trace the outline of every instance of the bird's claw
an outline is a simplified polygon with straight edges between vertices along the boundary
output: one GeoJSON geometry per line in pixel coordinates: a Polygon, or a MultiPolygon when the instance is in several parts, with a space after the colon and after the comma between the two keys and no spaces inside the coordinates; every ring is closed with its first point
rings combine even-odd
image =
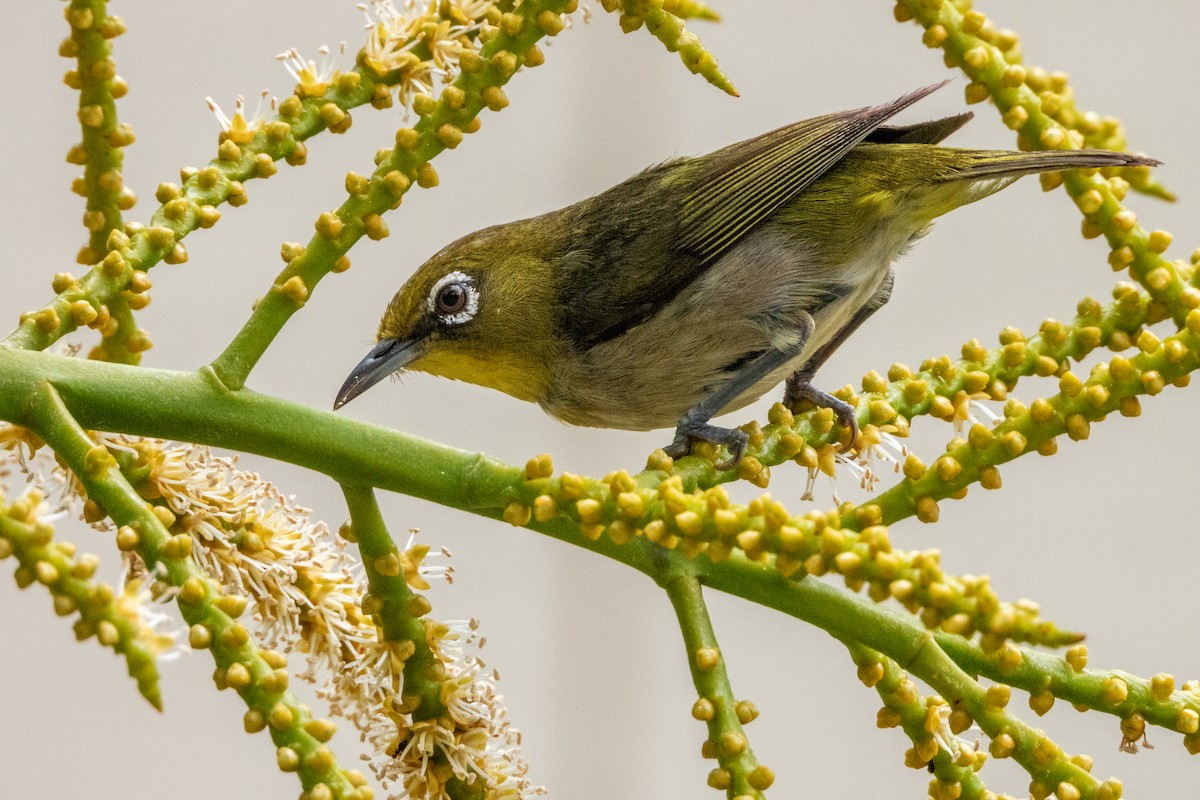
{"type": "Polygon", "coordinates": [[[837,421],[843,430],[849,432],[848,439],[840,445],[840,453],[846,453],[855,448],[860,432],[858,421],[853,406],[836,398],[830,398],[836,405],[829,406],[834,412],[837,421]]]}
{"type": "Polygon", "coordinates": [[[664,452],[673,459],[681,458],[690,454],[694,444],[698,442],[707,442],[719,446],[725,446],[729,454],[728,458],[724,461],[714,463],[714,468],[721,472],[736,468],[745,454],[748,445],[749,437],[744,431],[719,427],[705,423],[683,420],[678,424],[673,442],[664,448],[664,452]]]}
{"type": "Polygon", "coordinates": [[[846,453],[854,448],[860,435],[860,429],[854,407],[847,402],[817,389],[805,381],[803,384],[788,385],[783,403],[792,411],[797,413],[800,402],[806,401],[819,408],[827,408],[833,411],[838,425],[849,434],[848,439],[840,445],[840,453],[846,453]]]}

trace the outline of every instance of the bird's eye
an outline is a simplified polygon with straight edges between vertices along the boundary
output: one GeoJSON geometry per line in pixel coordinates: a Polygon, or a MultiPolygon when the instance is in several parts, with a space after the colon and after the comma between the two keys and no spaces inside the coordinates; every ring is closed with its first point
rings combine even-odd
{"type": "Polygon", "coordinates": [[[468,300],[468,290],[462,283],[452,283],[441,288],[436,297],[435,305],[439,313],[445,315],[454,315],[464,310],[468,300]]]}
{"type": "Polygon", "coordinates": [[[431,289],[427,302],[428,311],[436,315],[441,323],[447,325],[459,325],[471,320],[475,315],[479,306],[479,291],[472,277],[464,273],[455,271],[440,278],[431,289]]]}

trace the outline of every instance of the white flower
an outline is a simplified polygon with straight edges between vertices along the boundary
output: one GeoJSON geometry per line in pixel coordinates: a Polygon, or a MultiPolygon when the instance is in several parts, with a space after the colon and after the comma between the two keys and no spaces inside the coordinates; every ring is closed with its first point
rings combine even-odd
{"type": "Polygon", "coordinates": [[[174,593],[161,596],[155,600],[149,587],[155,577],[154,573],[145,571],[143,563],[140,576],[134,577],[127,562],[121,578],[122,592],[114,598],[114,608],[137,625],[139,641],[160,661],[175,660],[189,650],[181,643],[181,628],[172,616],[155,607],[163,602],[174,598],[174,593]]]}
{"type": "MultiPolygon", "coordinates": [[[[296,82],[302,94],[309,96],[321,96],[338,76],[337,59],[328,46],[322,46],[317,50],[322,59],[319,65],[313,60],[304,60],[296,49],[292,48],[276,56],[296,82]]],[[[344,55],[347,45],[343,42],[339,46],[338,55],[344,55]]]]}
{"type": "Polygon", "coordinates": [[[238,144],[244,144],[250,142],[261,127],[266,118],[267,108],[274,110],[276,104],[274,100],[265,104],[269,93],[265,89],[261,94],[253,113],[248,119],[246,115],[244,99],[240,94],[236,99],[234,116],[229,118],[211,96],[206,98],[207,104],[216,117],[226,137],[238,144]]]}

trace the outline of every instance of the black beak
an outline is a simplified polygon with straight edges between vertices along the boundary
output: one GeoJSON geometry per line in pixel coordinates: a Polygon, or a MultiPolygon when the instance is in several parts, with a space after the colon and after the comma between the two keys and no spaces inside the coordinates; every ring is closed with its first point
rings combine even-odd
{"type": "Polygon", "coordinates": [[[336,410],[415,359],[419,353],[422,339],[382,339],[354,369],[348,377],[337,395],[333,408],[336,410]]]}

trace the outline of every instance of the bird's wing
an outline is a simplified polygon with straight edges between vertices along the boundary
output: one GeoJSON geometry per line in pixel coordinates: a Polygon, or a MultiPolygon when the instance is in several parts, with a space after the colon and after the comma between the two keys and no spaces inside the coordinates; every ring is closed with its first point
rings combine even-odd
{"type": "Polygon", "coordinates": [[[796,123],[716,152],[706,160],[709,164],[698,176],[682,205],[677,247],[709,263],[836,164],[852,149],[890,118],[943,85],[942,83],[922,88],[887,104],[837,113],[796,123]]]}
{"type": "MultiPolygon", "coordinates": [[[[803,121],[728,147],[704,157],[673,162],[651,168],[603,194],[565,210],[572,239],[580,244],[560,261],[561,330],[578,347],[587,348],[615,338],[654,315],[735,243],[820,177],[898,112],[942,86],[943,82],[917,90],[885,105],[847,111],[803,121]]],[[[880,135],[891,140],[917,141],[949,134],[958,118],[886,130],[880,135]]]]}

